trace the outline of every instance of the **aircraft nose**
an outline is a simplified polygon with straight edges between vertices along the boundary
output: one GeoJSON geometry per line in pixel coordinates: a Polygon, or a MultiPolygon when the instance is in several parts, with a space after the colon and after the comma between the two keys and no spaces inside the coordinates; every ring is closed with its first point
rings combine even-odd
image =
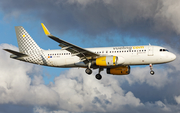
{"type": "Polygon", "coordinates": [[[176,55],[172,53],[171,55],[171,59],[172,61],[176,59],[176,55]]]}

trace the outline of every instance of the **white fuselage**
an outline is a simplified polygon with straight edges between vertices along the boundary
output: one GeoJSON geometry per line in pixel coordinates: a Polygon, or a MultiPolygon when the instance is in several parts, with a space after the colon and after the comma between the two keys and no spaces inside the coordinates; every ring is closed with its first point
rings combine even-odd
{"type": "MultiPolygon", "coordinates": [[[[176,56],[172,53],[167,51],[168,50],[164,48],[159,46],[153,46],[149,45],[151,46],[128,46],[112,47],[94,48],[85,48],[88,50],[101,55],[102,56],[117,56],[123,59],[123,63],[120,65],[140,65],[157,64],[170,62],[174,60],[175,60],[176,56]]],[[[87,65],[85,65],[79,57],[75,56],[74,56],[69,52],[65,50],[61,50],[44,50],[43,52],[48,59],[50,63],[50,66],[59,67],[87,67],[87,65]]]]}

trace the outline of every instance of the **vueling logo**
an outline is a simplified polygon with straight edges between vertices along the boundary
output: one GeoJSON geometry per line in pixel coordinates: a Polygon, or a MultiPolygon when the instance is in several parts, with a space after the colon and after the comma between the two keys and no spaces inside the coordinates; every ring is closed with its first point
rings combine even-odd
{"type": "Polygon", "coordinates": [[[133,49],[144,49],[144,46],[134,46],[133,49]]]}

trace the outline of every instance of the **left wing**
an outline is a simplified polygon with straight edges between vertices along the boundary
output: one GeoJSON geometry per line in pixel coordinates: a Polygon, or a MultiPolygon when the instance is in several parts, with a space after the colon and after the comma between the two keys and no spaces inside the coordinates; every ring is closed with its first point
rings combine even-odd
{"type": "Polygon", "coordinates": [[[67,51],[71,52],[72,55],[77,56],[81,58],[81,60],[87,60],[100,56],[100,55],[93,52],[77,46],[65,41],[54,36],[50,33],[43,23],[41,23],[43,29],[46,35],[50,38],[59,43],[60,43],[59,45],[63,50],[67,50],[67,51]]]}

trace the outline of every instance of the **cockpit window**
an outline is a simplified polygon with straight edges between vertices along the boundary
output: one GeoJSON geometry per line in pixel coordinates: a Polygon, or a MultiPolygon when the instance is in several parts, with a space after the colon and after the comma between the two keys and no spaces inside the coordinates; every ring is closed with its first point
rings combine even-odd
{"type": "Polygon", "coordinates": [[[165,51],[169,52],[169,50],[165,49],[165,51]]]}
{"type": "Polygon", "coordinates": [[[168,51],[167,49],[166,49],[160,49],[160,52],[165,51],[169,52],[168,51]]]}

